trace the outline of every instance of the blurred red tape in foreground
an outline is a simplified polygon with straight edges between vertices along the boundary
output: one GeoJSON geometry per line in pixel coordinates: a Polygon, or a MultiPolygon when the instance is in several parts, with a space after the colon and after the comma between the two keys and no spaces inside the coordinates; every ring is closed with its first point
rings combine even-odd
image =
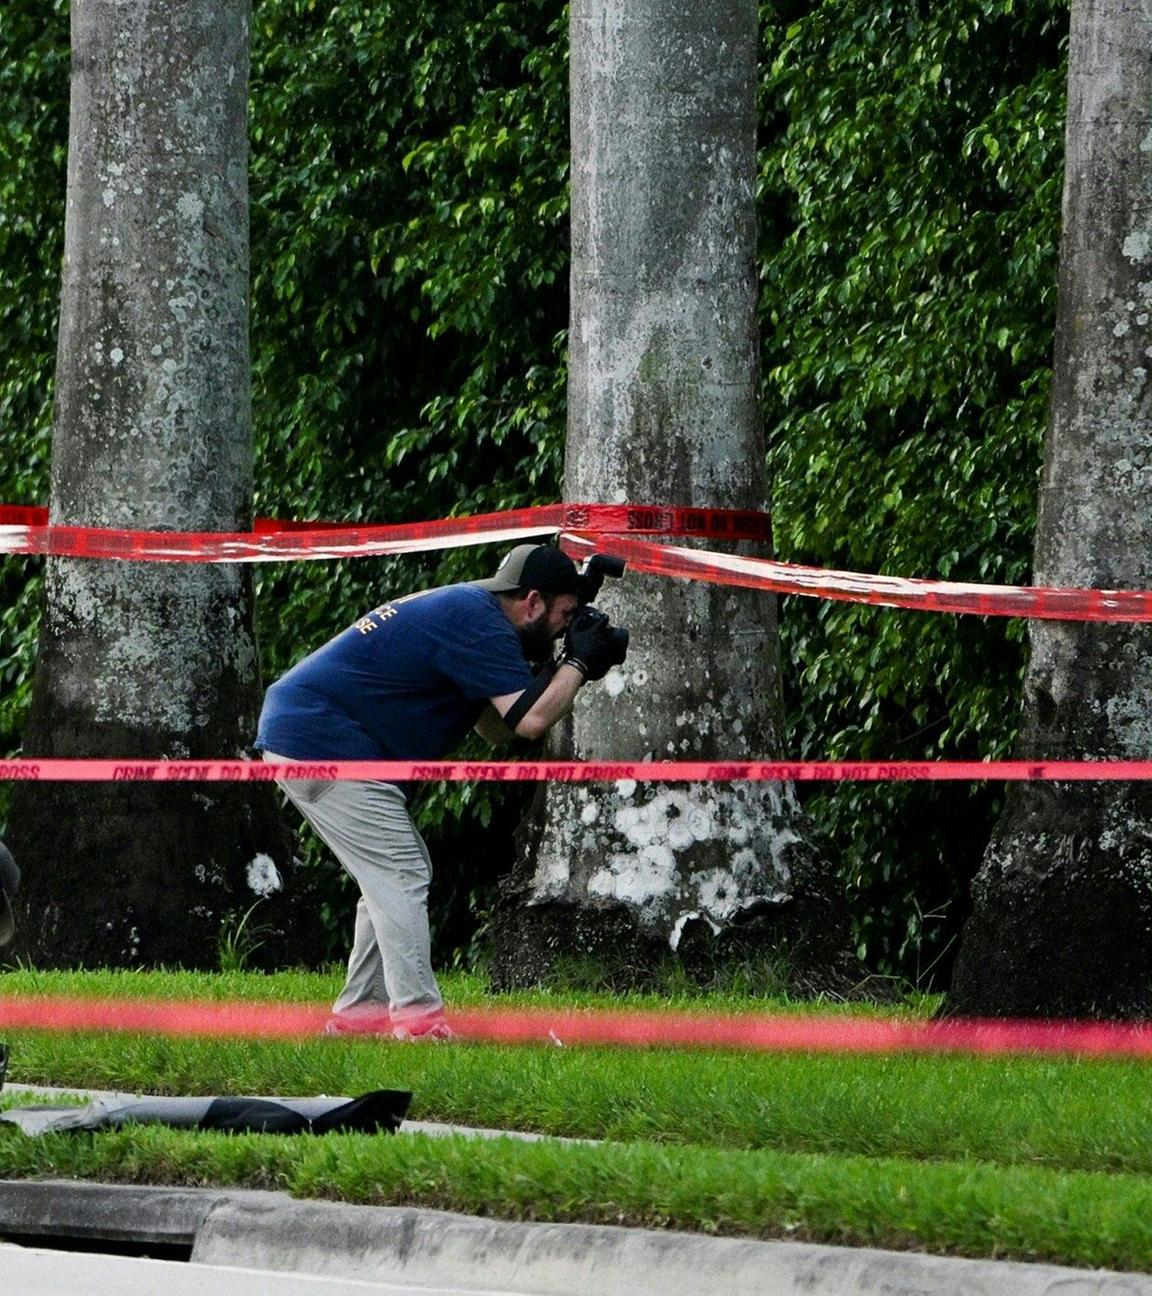
{"type": "Polygon", "coordinates": [[[0,781],[159,783],[269,782],[275,779],[334,781],[435,782],[439,781],[636,783],[643,782],[768,782],[1005,781],[1152,781],[1152,761],[984,761],[856,762],[784,761],[772,762],[643,762],[307,761],[271,764],[260,761],[18,758],[0,761],[0,781]]]}
{"type": "MultiPolygon", "coordinates": [[[[1086,1022],[959,1019],[928,1022],[821,1016],[737,1015],[708,1016],[691,1013],[533,1010],[492,1007],[448,1010],[447,1020],[459,1038],[494,1043],[713,1048],[765,1052],[862,1053],[962,1053],[990,1055],[1021,1053],[1108,1057],[1146,1057],[1152,1054],[1152,1026],[1086,1022]]],[[[319,1035],[330,1012],[326,1006],[275,1002],[179,1002],[140,999],[122,1000],[0,995],[0,1028],[114,1032],[260,1039],[319,1035]]]]}

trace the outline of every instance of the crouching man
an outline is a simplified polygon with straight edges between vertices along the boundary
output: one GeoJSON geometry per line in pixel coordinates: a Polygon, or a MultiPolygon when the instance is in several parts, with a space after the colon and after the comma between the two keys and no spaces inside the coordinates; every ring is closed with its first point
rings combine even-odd
{"type": "MultiPolygon", "coordinates": [[[[432,589],[384,603],[296,665],[267,691],[255,746],[266,762],[380,759],[430,761],[444,758],[473,727],[491,742],[510,737],[539,738],[570,711],[578,690],[624,660],[628,637],[595,608],[580,606],[581,578],[572,560],[549,545],[521,545],[509,552],[492,579],[432,589]],[[559,639],[564,641],[558,662],[549,660],[559,639]]],[[[428,904],[431,869],[427,848],[408,814],[406,787],[383,781],[277,781],[357,884],[361,890],[346,981],[327,1026],[329,1033],[364,1031],[406,1040],[451,1038],[431,963],[428,904]]]]}

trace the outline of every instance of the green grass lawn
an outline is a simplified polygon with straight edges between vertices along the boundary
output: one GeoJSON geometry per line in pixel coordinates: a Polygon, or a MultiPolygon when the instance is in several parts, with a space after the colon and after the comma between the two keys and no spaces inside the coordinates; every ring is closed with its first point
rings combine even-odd
{"type": "MultiPolygon", "coordinates": [[[[600,1140],[594,1145],[374,1136],[236,1136],[155,1129],[34,1139],[0,1126],[0,1175],[68,1175],[149,1183],[228,1183],[369,1203],[419,1204],[507,1217],[639,1224],[752,1236],[797,1238],[1152,1271],[1152,1101],[1147,1064],[1133,1061],[897,1055],[877,1057],[752,1054],[697,1050],[428,1045],[326,1038],[265,1042],[9,1031],[15,1082],[173,1093],[355,1094],[384,1086],[414,1090],[412,1117],[600,1140]]],[[[334,992],[340,975],[121,973],[57,974],[20,971],[0,975],[0,993],[324,1001],[334,992]]],[[[878,1012],[873,1008],[685,994],[671,1000],[525,993],[507,1002],[564,1008],[601,1005],[759,1011],[878,1012]]],[[[473,1004],[485,996],[478,977],[448,977],[444,983],[449,1004],[473,1004]]],[[[891,1013],[924,1014],[932,1004],[915,1001],[891,1013]]]]}

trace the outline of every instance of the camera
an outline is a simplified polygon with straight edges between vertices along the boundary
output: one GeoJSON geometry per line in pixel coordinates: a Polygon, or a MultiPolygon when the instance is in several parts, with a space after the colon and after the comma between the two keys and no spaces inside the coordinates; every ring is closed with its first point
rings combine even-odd
{"type": "Polygon", "coordinates": [[[626,566],[623,560],[603,554],[595,554],[586,560],[578,576],[577,598],[580,605],[591,604],[598,595],[605,577],[620,578],[624,573],[626,566]]]}
{"type": "MultiPolygon", "coordinates": [[[[579,575],[577,596],[580,606],[573,619],[573,626],[577,626],[604,615],[589,607],[598,595],[606,577],[620,578],[627,567],[622,559],[596,553],[585,562],[579,575]]],[[[622,627],[609,626],[606,635],[608,645],[610,665],[621,665],[624,661],[629,647],[629,631],[622,627]]]]}

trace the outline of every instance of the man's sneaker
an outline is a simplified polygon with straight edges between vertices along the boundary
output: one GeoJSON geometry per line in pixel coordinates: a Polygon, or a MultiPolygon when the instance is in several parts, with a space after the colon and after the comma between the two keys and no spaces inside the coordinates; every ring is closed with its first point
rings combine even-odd
{"type": "Polygon", "coordinates": [[[441,1015],[437,1014],[428,1017],[413,1019],[401,1025],[395,1025],[392,1030],[392,1039],[403,1042],[446,1042],[456,1039],[455,1034],[441,1015]]]}
{"type": "Polygon", "coordinates": [[[353,1034],[358,1035],[387,1036],[392,1033],[392,1024],[389,1014],[383,1008],[356,1012],[335,1013],[330,1016],[321,1032],[325,1035],[338,1036],[353,1034]]]}

